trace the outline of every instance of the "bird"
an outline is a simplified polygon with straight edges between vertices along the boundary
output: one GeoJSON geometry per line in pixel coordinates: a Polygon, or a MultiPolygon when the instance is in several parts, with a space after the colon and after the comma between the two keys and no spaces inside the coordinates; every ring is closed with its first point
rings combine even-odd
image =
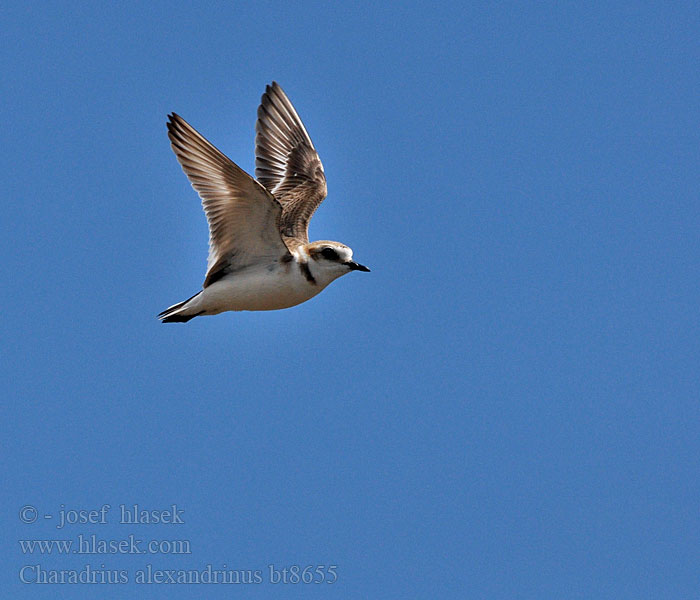
{"type": "Polygon", "coordinates": [[[175,112],[168,115],[167,129],[171,146],[185,174],[200,197],[209,227],[209,250],[206,275],[201,290],[191,297],[164,310],[157,317],[164,323],[183,323],[200,316],[214,315],[227,311],[263,311],[290,308],[314,297],[336,279],[352,271],[369,272],[369,268],[354,261],[352,248],[339,242],[326,240],[309,242],[308,229],[310,219],[327,194],[326,178],[321,160],[296,110],[278,83],[267,84],[257,114],[255,148],[255,179],[239,167],[175,112]]]}

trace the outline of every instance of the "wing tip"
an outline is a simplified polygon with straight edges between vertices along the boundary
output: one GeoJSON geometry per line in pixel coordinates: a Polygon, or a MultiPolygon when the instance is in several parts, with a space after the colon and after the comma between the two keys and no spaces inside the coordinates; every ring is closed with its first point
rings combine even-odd
{"type": "Polygon", "coordinates": [[[173,134],[177,131],[183,128],[184,119],[174,112],[167,114],[168,120],[166,125],[169,135],[173,134]]]}
{"type": "Polygon", "coordinates": [[[261,98],[261,104],[267,102],[274,104],[275,100],[273,99],[276,98],[282,101],[290,102],[284,91],[277,81],[273,80],[270,84],[267,84],[264,92],[261,98]]]}

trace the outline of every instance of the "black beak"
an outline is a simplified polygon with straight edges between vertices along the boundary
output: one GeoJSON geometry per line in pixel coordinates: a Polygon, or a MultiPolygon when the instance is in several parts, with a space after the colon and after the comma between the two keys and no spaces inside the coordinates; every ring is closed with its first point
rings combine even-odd
{"type": "Polygon", "coordinates": [[[351,270],[357,270],[365,272],[370,272],[369,268],[353,261],[350,261],[346,263],[345,264],[350,267],[351,270]]]}

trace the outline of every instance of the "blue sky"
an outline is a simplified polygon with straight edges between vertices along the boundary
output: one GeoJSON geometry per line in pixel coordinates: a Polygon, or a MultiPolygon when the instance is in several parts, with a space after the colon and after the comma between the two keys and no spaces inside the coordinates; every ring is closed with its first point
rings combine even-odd
{"type": "Polygon", "coordinates": [[[3,9],[2,178],[6,223],[0,242],[2,285],[3,584],[12,598],[615,598],[689,598],[698,595],[700,535],[699,315],[699,13],[693,3],[516,3],[364,4],[302,3],[108,3],[8,3],[3,9]],[[302,306],[270,313],[229,313],[180,325],[160,325],[155,314],[198,290],[205,272],[207,229],[199,203],[170,149],[164,126],[167,112],[179,112],[244,169],[252,173],[255,112],[264,86],[277,79],[297,108],[323,160],[330,194],[311,223],[311,238],[342,240],[373,273],[351,273],[302,306]],[[18,540],[74,539],[95,534],[100,539],[187,540],[191,554],[24,554],[18,540]],[[134,574],[148,565],[161,570],[260,570],[263,583],[247,585],[136,584],[134,574]],[[25,565],[46,570],[123,570],[130,583],[118,585],[22,584],[19,574],[25,565]],[[268,568],[338,565],[335,584],[272,584],[268,568]],[[119,524],[119,504],[152,510],[183,509],[184,524],[119,524]],[[61,510],[98,510],[110,504],[105,523],[57,524],[61,510]],[[37,522],[23,523],[18,514],[25,505],[36,508],[37,522]]]}

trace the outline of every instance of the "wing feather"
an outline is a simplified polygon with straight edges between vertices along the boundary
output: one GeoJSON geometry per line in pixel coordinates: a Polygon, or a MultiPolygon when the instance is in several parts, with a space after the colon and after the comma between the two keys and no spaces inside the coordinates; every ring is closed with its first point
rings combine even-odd
{"type": "Polygon", "coordinates": [[[183,119],[174,113],[169,116],[168,133],[173,150],[185,173],[200,197],[208,221],[210,234],[208,268],[203,287],[208,286],[227,272],[266,260],[289,256],[289,251],[280,234],[282,214],[282,206],[271,193],[217,149],[183,119]]]}
{"type": "Polygon", "coordinates": [[[305,128],[295,109],[280,86],[275,82],[267,86],[261,100],[256,127],[256,179],[281,203],[283,210],[280,224],[283,237],[288,244],[308,243],[308,224],[313,214],[327,194],[326,179],[321,161],[305,128]]]}

